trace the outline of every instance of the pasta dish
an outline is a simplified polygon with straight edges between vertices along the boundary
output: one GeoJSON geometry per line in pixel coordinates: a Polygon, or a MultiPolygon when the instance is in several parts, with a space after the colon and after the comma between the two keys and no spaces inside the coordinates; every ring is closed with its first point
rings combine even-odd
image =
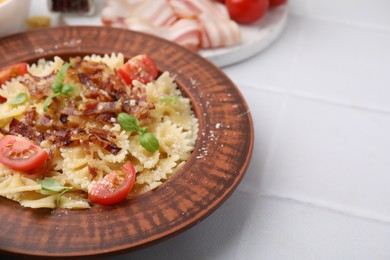
{"type": "Polygon", "coordinates": [[[40,208],[70,208],[75,209],[88,208],[96,204],[111,205],[156,188],[179,170],[193,151],[198,132],[198,122],[191,108],[190,100],[183,96],[174,79],[168,72],[159,73],[153,60],[145,54],[136,56],[126,61],[123,54],[115,54],[100,56],[71,57],[68,62],[57,56],[49,61],[42,59],[31,65],[20,63],[0,70],[0,195],[19,202],[23,207],[40,208]]]}

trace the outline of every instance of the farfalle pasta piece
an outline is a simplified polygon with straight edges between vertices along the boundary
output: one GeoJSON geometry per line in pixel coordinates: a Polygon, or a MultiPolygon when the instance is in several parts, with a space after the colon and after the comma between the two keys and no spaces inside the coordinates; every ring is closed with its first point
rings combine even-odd
{"type": "Polygon", "coordinates": [[[34,76],[39,77],[45,77],[53,73],[55,73],[59,71],[63,65],[64,64],[64,60],[57,56],[55,56],[52,61],[47,61],[44,59],[39,59],[37,63],[30,65],[28,68],[29,73],[34,76]]]}
{"type": "Polygon", "coordinates": [[[85,58],[83,59],[88,60],[96,62],[101,62],[105,64],[110,68],[114,70],[115,69],[119,69],[124,63],[124,58],[123,54],[119,53],[120,54],[113,53],[110,55],[106,54],[103,56],[93,54],[93,55],[83,57],[85,58]]]}

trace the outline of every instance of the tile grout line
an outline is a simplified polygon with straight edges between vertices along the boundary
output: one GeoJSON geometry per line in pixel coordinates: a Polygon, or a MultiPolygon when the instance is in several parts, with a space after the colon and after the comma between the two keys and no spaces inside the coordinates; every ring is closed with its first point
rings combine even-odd
{"type": "Polygon", "coordinates": [[[383,32],[390,33],[390,28],[383,26],[367,23],[358,22],[350,20],[345,20],[318,15],[319,16],[317,16],[295,13],[290,14],[292,15],[299,18],[306,19],[314,21],[317,21],[331,23],[335,23],[343,25],[350,26],[357,28],[364,29],[369,29],[383,32]]]}
{"type": "Polygon", "coordinates": [[[299,204],[313,208],[315,208],[339,214],[345,216],[351,217],[367,221],[375,223],[385,224],[390,226],[390,219],[378,217],[363,213],[359,213],[351,210],[347,210],[339,207],[330,206],[325,204],[320,203],[293,197],[289,196],[278,195],[266,192],[260,192],[260,196],[261,196],[267,199],[280,200],[278,201],[289,202],[299,204]]]}
{"type": "Polygon", "coordinates": [[[270,162],[271,162],[275,152],[277,139],[278,134],[282,125],[283,119],[282,121],[283,116],[286,112],[287,106],[288,105],[289,91],[293,84],[295,70],[298,59],[298,53],[299,47],[302,41],[303,35],[303,30],[302,26],[298,26],[298,32],[297,39],[294,46],[292,59],[290,64],[288,77],[286,83],[287,86],[286,91],[281,92],[282,98],[281,105],[279,106],[279,110],[277,114],[277,118],[272,132],[270,144],[266,155],[264,164],[261,170],[266,176],[270,166],[270,162]]]}
{"type": "Polygon", "coordinates": [[[359,105],[355,105],[351,102],[341,101],[337,101],[330,98],[322,97],[318,96],[308,93],[292,91],[288,91],[281,89],[276,89],[272,87],[253,87],[243,84],[239,84],[239,86],[247,89],[251,89],[251,90],[264,92],[276,94],[289,96],[295,98],[313,101],[317,101],[322,103],[331,104],[337,106],[366,111],[368,112],[372,112],[381,114],[390,115],[390,110],[386,109],[378,108],[370,106],[359,105]]]}
{"type": "Polygon", "coordinates": [[[363,110],[369,112],[373,112],[388,115],[390,115],[390,110],[378,108],[367,106],[361,106],[355,105],[352,103],[340,101],[336,101],[329,98],[316,96],[312,95],[308,93],[293,92],[288,94],[293,98],[306,99],[304,100],[317,101],[322,103],[331,104],[337,106],[344,107],[352,109],[363,110]]]}

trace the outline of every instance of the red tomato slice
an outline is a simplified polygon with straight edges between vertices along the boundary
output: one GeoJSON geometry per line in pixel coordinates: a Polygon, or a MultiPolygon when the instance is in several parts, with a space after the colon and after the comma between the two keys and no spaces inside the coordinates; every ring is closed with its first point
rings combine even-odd
{"type": "Polygon", "coordinates": [[[235,21],[242,24],[249,24],[263,17],[268,9],[269,5],[269,0],[226,0],[225,3],[227,7],[230,17],[235,21]]]}
{"type": "Polygon", "coordinates": [[[122,171],[114,171],[105,176],[104,178],[97,182],[92,186],[91,190],[88,195],[90,201],[94,203],[98,203],[102,205],[111,205],[116,204],[124,200],[132,188],[135,181],[136,173],[134,166],[131,162],[128,162],[123,165],[122,171]]]}
{"type": "Polygon", "coordinates": [[[156,65],[152,59],[148,56],[144,54],[133,57],[127,61],[119,70],[120,74],[127,84],[132,85],[132,80],[137,80],[145,84],[150,82],[157,78],[158,72],[156,65]]]}
{"type": "Polygon", "coordinates": [[[27,138],[10,135],[5,135],[0,141],[0,162],[6,166],[12,169],[22,171],[28,171],[38,167],[45,162],[48,157],[48,153],[39,146],[35,144],[28,139],[27,138]]]}
{"type": "Polygon", "coordinates": [[[7,81],[15,77],[23,75],[28,72],[27,71],[28,66],[27,63],[22,62],[24,63],[20,63],[1,69],[0,70],[0,86],[4,84],[7,81]]]}
{"type": "Polygon", "coordinates": [[[269,0],[270,7],[275,7],[286,3],[288,1],[286,0],[269,0]]]}

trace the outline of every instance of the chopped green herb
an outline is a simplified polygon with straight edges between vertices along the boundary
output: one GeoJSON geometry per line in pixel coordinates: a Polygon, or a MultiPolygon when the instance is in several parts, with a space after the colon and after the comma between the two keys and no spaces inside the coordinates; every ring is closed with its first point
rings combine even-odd
{"type": "Polygon", "coordinates": [[[160,102],[167,103],[176,103],[178,99],[178,96],[172,96],[170,97],[162,98],[161,97],[160,102]]]}
{"type": "Polygon", "coordinates": [[[73,188],[71,187],[67,187],[63,186],[57,181],[53,178],[46,177],[46,178],[42,180],[38,178],[37,177],[36,182],[42,186],[42,189],[50,193],[56,193],[61,192],[58,196],[56,200],[56,203],[58,203],[63,194],[73,188]]]}
{"type": "Polygon", "coordinates": [[[68,95],[69,93],[74,91],[75,90],[73,86],[70,84],[66,84],[66,86],[65,84],[61,90],[61,94],[63,94],[68,95]]]}
{"type": "Polygon", "coordinates": [[[65,76],[66,72],[69,67],[74,66],[74,63],[67,63],[62,66],[62,67],[58,73],[56,79],[52,84],[51,87],[54,93],[53,95],[48,96],[44,102],[44,106],[43,108],[44,112],[47,112],[48,108],[48,107],[51,103],[53,98],[56,97],[61,94],[66,95],[67,95],[75,90],[74,87],[70,84],[63,84],[63,80],[65,76]]]}
{"type": "Polygon", "coordinates": [[[43,104],[43,108],[44,112],[47,112],[48,108],[48,107],[51,103],[53,98],[58,96],[59,95],[61,94],[59,93],[55,93],[51,95],[46,98],[43,104]]]}
{"type": "Polygon", "coordinates": [[[58,74],[57,75],[56,81],[62,83],[64,77],[69,67],[76,65],[73,63],[65,63],[61,68],[58,74]]]}
{"type": "Polygon", "coordinates": [[[138,132],[140,137],[140,142],[141,146],[145,148],[146,150],[150,152],[154,152],[158,150],[159,148],[159,144],[158,140],[153,134],[149,133],[147,133],[147,129],[145,128],[141,128],[137,119],[134,117],[128,114],[124,113],[120,113],[117,118],[119,123],[124,130],[131,132],[138,132]]]}
{"type": "Polygon", "coordinates": [[[23,93],[20,93],[13,99],[7,102],[10,104],[13,105],[17,105],[22,104],[28,100],[28,97],[26,93],[22,92],[23,93]]]}
{"type": "Polygon", "coordinates": [[[42,187],[42,189],[53,192],[57,192],[70,189],[73,187],[67,187],[63,186],[57,181],[53,178],[49,177],[46,177],[46,178],[42,180],[38,178],[36,179],[37,183],[41,185],[42,187]]]}
{"type": "Polygon", "coordinates": [[[51,87],[54,93],[60,93],[62,88],[62,84],[63,86],[62,82],[61,82],[56,81],[52,83],[51,87]]]}

